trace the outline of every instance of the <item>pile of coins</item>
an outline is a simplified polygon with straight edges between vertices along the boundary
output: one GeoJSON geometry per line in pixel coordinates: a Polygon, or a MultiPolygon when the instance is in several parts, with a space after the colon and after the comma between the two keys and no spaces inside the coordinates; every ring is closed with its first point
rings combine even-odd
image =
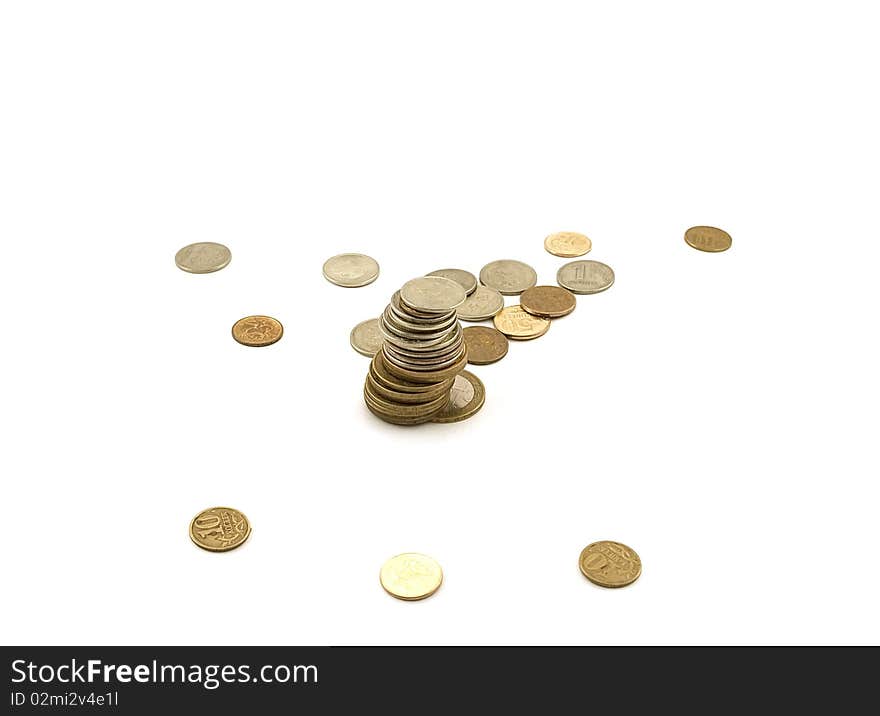
{"type": "Polygon", "coordinates": [[[379,329],[383,339],[381,349],[374,356],[364,385],[364,399],[369,410],[386,422],[402,425],[414,425],[432,421],[446,408],[457,376],[467,366],[467,349],[455,310],[466,298],[465,290],[457,283],[447,278],[431,276],[411,280],[395,293],[379,320],[379,329]]]}

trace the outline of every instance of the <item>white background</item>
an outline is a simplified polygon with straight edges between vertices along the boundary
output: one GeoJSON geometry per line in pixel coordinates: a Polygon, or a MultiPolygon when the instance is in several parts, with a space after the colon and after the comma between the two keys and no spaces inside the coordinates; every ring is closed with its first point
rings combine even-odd
{"type": "Polygon", "coordinates": [[[876,20],[871,3],[749,2],[172,2],[4,2],[0,11],[0,288],[2,303],[2,639],[8,643],[442,643],[878,643],[877,278],[878,125],[876,20]],[[383,424],[366,412],[360,393],[369,362],[348,347],[350,327],[381,312],[391,293],[410,277],[450,265],[474,271],[497,257],[526,260],[548,284],[563,261],[542,250],[546,233],[584,231],[618,278],[611,291],[579,298],[576,311],[535,342],[514,344],[501,364],[474,368],[487,387],[486,408],[470,422],[408,430],[383,424]],[[396,602],[379,588],[381,562],[401,551],[423,551],[441,561],[447,579],[437,595],[421,603],[396,602]],[[641,554],[644,575],[627,590],[602,590],[585,581],[576,567],[581,547],[597,539],[622,540],[641,554]],[[220,503],[240,508],[253,523],[251,540],[233,553],[212,555],[191,545],[186,528],[195,512],[220,503]],[[364,289],[339,289],[321,278],[322,261],[339,252],[367,252],[382,264],[380,280],[364,289]],[[172,262],[177,248],[200,239],[225,242],[234,254],[229,268],[206,277],[183,274],[172,262]],[[253,312],[274,315],[286,325],[284,340],[267,349],[244,349],[229,336],[232,322],[253,312]],[[734,248],[718,256],[693,251],[681,239],[687,226],[707,223],[729,230],[734,248]]]}

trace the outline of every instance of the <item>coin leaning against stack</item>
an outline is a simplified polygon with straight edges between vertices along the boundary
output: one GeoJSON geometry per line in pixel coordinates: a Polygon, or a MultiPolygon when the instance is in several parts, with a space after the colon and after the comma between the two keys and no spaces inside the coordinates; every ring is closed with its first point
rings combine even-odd
{"type": "Polygon", "coordinates": [[[384,343],[373,359],[364,385],[364,399],[369,410],[386,422],[403,425],[413,425],[432,421],[446,406],[456,377],[467,366],[467,349],[455,310],[466,298],[465,290],[457,283],[446,278],[432,276],[410,280],[394,295],[378,321],[384,343]]]}

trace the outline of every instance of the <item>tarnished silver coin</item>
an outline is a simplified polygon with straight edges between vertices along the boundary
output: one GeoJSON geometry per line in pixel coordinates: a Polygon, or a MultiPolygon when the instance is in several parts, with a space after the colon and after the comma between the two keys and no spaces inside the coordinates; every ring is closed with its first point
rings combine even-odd
{"type": "Polygon", "coordinates": [[[461,285],[464,289],[467,295],[471,295],[477,289],[477,279],[473,274],[467,271],[459,269],[441,269],[427,274],[427,276],[437,276],[450,279],[461,285]]]}
{"type": "Polygon", "coordinates": [[[499,260],[487,264],[480,272],[480,279],[481,283],[500,292],[505,295],[518,295],[528,288],[537,285],[537,274],[532,267],[522,262],[514,260],[499,260]]]}
{"type": "Polygon", "coordinates": [[[381,348],[384,340],[380,330],[378,319],[370,319],[360,323],[355,326],[350,335],[350,342],[355,351],[367,357],[373,357],[381,348]]]}
{"type": "Polygon", "coordinates": [[[413,309],[429,313],[446,313],[455,309],[463,303],[467,296],[461,285],[447,278],[432,276],[428,276],[409,280],[400,290],[400,300],[413,309]]]}
{"type": "Polygon", "coordinates": [[[379,274],[379,264],[372,258],[362,254],[348,253],[350,254],[341,254],[330,258],[323,265],[323,274],[326,279],[337,286],[346,287],[362,287],[375,281],[379,274]]]}
{"type": "Polygon", "coordinates": [[[504,308],[504,299],[501,293],[493,288],[485,286],[478,286],[474,293],[469,296],[466,300],[457,310],[458,318],[465,321],[476,322],[490,319],[504,308]]]}
{"type": "Polygon", "coordinates": [[[576,294],[594,294],[608,289],[614,282],[615,278],[614,271],[604,263],[592,260],[581,260],[564,264],[557,273],[557,281],[560,286],[576,294]]]}
{"type": "Polygon", "coordinates": [[[226,267],[231,262],[231,252],[225,245],[213,242],[198,242],[186,246],[180,249],[175,256],[175,262],[178,268],[184,271],[195,274],[203,274],[218,271],[226,267]]]}

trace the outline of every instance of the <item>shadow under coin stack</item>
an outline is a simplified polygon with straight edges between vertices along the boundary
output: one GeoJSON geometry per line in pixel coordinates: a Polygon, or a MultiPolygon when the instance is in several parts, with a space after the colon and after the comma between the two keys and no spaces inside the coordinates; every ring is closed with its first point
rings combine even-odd
{"type": "Polygon", "coordinates": [[[372,413],[386,422],[402,425],[412,425],[430,422],[446,407],[455,378],[467,366],[467,349],[455,309],[465,301],[466,293],[460,285],[446,278],[429,276],[409,281],[394,295],[379,320],[380,330],[384,339],[383,345],[373,358],[364,388],[365,403],[372,413]]]}

